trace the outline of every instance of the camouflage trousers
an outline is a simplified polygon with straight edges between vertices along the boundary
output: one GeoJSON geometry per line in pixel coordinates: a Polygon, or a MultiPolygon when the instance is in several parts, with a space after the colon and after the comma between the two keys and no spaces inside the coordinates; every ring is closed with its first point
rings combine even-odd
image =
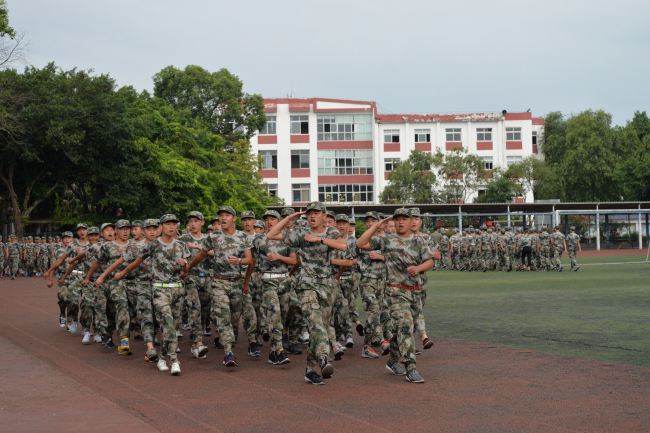
{"type": "Polygon", "coordinates": [[[82,290],[82,275],[73,271],[73,272],[63,286],[61,291],[61,295],[66,305],[67,311],[67,317],[69,321],[75,322],[78,320],[80,299],[82,290]]]}
{"type": "Polygon", "coordinates": [[[380,309],[380,322],[382,329],[383,334],[383,338],[387,340],[391,340],[394,334],[393,331],[393,323],[390,312],[391,307],[391,303],[390,288],[384,283],[384,290],[381,294],[381,297],[379,301],[380,309]]]}
{"type": "Polygon", "coordinates": [[[423,338],[428,335],[426,328],[426,323],[423,312],[424,306],[426,303],[427,292],[424,288],[419,291],[413,291],[413,297],[414,301],[413,306],[413,314],[414,326],[420,337],[423,338]]]}
{"type": "Polygon", "coordinates": [[[364,305],[364,309],[366,313],[366,320],[364,328],[364,346],[374,342],[379,342],[383,338],[383,334],[380,319],[381,311],[380,304],[380,300],[385,289],[385,280],[382,278],[369,278],[361,276],[359,287],[364,305]]]}
{"type": "Polygon", "coordinates": [[[279,294],[282,290],[282,286],[287,284],[287,278],[280,278],[274,279],[266,278],[260,278],[259,282],[260,284],[259,289],[262,293],[262,305],[265,311],[266,323],[267,328],[262,330],[262,332],[266,331],[270,334],[271,340],[271,350],[276,351],[283,351],[282,336],[283,326],[279,294]]]}
{"type": "Polygon", "coordinates": [[[551,260],[552,267],[558,269],[562,266],[561,262],[561,258],[563,251],[563,249],[553,249],[551,252],[552,255],[551,260]]]}
{"type": "Polygon", "coordinates": [[[175,329],[180,332],[183,319],[183,308],[185,304],[186,292],[184,283],[179,286],[172,287],[173,297],[172,295],[173,302],[171,305],[173,318],[174,316],[175,329]]]}
{"type": "Polygon", "coordinates": [[[127,306],[130,318],[129,325],[129,330],[135,330],[139,328],[141,319],[137,313],[137,290],[135,286],[135,279],[130,278],[128,279],[124,279],[119,281],[119,283],[126,296],[127,300],[127,306]]]}
{"type": "Polygon", "coordinates": [[[5,272],[5,261],[4,252],[3,250],[0,254],[0,277],[3,277],[5,272]]]}
{"type": "MultiPolygon", "coordinates": [[[[253,300],[253,295],[250,291],[250,286],[249,288],[249,293],[243,294],[242,305],[242,311],[241,315],[243,322],[244,330],[246,332],[248,343],[257,342],[258,326],[257,316],[253,300]]],[[[237,340],[238,330],[238,325],[235,331],[235,340],[237,340]]],[[[261,297],[260,299],[260,305],[261,303],[261,297]]]]}
{"type": "Polygon", "coordinates": [[[568,250],[568,254],[570,261],[570,268],[573,269],[577,267],[577,262],[576,249],[570,248],[568,250]]]}
{"type": "Polygon", "coordinates": [[[262,274],[257,271],[253,271],[250,278],[249,287],[253,307],[255,312],[256,324],[256,335],[261,335],[268,327],[266,315],[267,309],[266,311],[264,300],[263,301],[264,291],[262,285],[262,274]]]}
{"type": "Polygon", "coordinates": [[[90,331],[93,325],[95,306],[95,298],[93,288],[93,282],[86,285],[83,284],[83,278],[81,274],[72,274],[73,276],[68,283],[71,291],[79,294],[79,299],[78,303],[80,312],[79,317],[79,321],[83,331],[90,331]]]}
{"type": "Polygon", "coordinates": [[[289,343],[297,343],[300,334],[305,326],[305,322],[300,301],[296,293],[295,287],[297,281],[295,276],[289,276],[280,286],[278,292],[283,328],[288,334],[289,343]]]}
{"type": "Polygon", "coordinates": [[[308,351],[306,362],[308,370],[314,370],[319,364],[319,359],[329,357],[330,349],[328,331],[328,325],[331,321],[333,290],[336,286],[336,282],[332,277],[326,278],[317,278],[310,276],[305,276],[301,274],[297,280],[297,292],[299,296],[304,317],[306,318],[310,336],[308,351]]]}
{"type": "Polygon", "coordinates": [[[126,291],[124,285],[117,281],[111,279],[104,282],[105,292],[108,298],[112,302],[115,314],[115,325],[118,336],[120,339],[129,337],[130,318],[128,301],[126,291]]]}
{"type": "Polygon", "coordinates": [[[188,321],[191,331],[191,335],[193,342],[198,342],[202,340],[203,331],[202,310],[201,300],[199,294],[201,292],[205,292],[208,281],[207,277],[198,275],[190,275],[185,283],[185,302],[188,312],[188,321]]]}
{"type": "Polygon", "coordinates": [[[223,346],[226,353],[231,352],[236,341],[237,330],[241,316],[243,303],[242,280],[232,281],[213,278],[210,283],[211,311],[212,321],[216,326],[219,333],[220,342],[223,346]]]}
{"type": "Polygon", "coordinates": [[[441,258],[439,262],[443,268],[447,269],[451,269],[451,263],[449,254],[447,250],[440,250],[441,258]]]}
{"type": "Polygon", "coordinates": [[[48,261],[49,257],[46,255],[42,254],[37,257],[36,270],[38,274],[43,275],[48,269],[48,261]]]}
{"type": "Polygon", "coordinates": [[[20,261],[18,257],[14,257],[10,256],[7,259],[7,263],[6,265],[8,269],[9,272],[9,276],[14,277],[16,277],[18,273],[20,261]]]}
{"type": "Polygon", "coordinates": [[[136,309],[137,322],[139,325],[145,343],[153,342],[153,338],[155,334],[154,307],[153,300],[153,290],[151,281],[144,279],[137,278],[131,281],[130,281],[132,289],[136,294],[136,309]]]}
{"type": "Polygon", "coordinates": [[[179,303],[179,295],[182,291],[183,283],[178,282],[174,283],[153,282],[153,305],[156,312],[156,317],[160,320],[163,342],[163,352],[173,363],[177,358],[177,353],[178,339],[176,335],[176,319],[173,314],[173,310],[172,306],[179,303]],[[171,285],[175,287],[164,287],[171,285]]]}
{"type": "Polygon", "coordinates": [[[95,331],[103,336],[110,337],[115,329],[115,319],[116,315],[115,311],[115,307],[110,295],[110,281],[106,281],[95,290],[95,331]]]}
{"type": "Polygon", "coordinates": [[[351,331],[352,327],[350,322],[349,299],[346,295],[346,291],[351,291],[352,281],[351,276],[347,278],[341,278],[338,282],[338,286],[335,291],[333,291],[334,296],[332,306],[332,323],[329,324],[329,333],[330,341],[333,345],[338,340],[343,340],[348,336],[352,335],[351,331]]]}
{"type": "Polygon", "coordinates": [[[388,286],[387,291],[391,299],[390,303],[391,307],[391,317],[393,324],[395,337],[390,340],[390,360],[403,363],[408,371],[415,369],[416,365],[415,344],[413,336],[414,326],[414,318],[418,312],[418,302],[415,291],[410,291],[388,286]]]}

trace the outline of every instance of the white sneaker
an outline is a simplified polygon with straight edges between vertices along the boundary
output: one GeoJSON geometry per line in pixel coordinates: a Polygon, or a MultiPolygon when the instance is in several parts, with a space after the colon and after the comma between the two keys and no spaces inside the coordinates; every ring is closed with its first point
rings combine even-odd
{"type": "Polygon", "coordinates": [[[83,345],[87,345],[91,343],[91,339],[90,332],[88,331],[84,331],[83,335],[82,342],[83,345]]]}
{"type": "Polygon", "coordinates": [[[164,372],[169,370],[169,368],[167,365],[166,361],[162,358],[160,358],[157,363],[157,367],[160,372],[164,372]]]}
{"type": "Polygon", "coordinates": [[[177,338],[183,337],[183,333],[180,331],[176,331],[176,334],[177,338]]]}
{"type": "Polygon", "coordinates": [[[66,328],[67,325],[66,320],[64,317],[60,316],[59,319],[59,327],[64,328],[66,328]]]}
{"type": "Polygon", "coordinates": [[[299,336],[299,340],[301,343],[305,343],[309,341],[310,337],[309,333],[306,331],[299,336]]]}
{"type": "Polygon", "coordinates": [[[95,334],[93,339],[95,343],[102,343],[102,339],[101,335],[97,334],[95,334]]]}
{"type": "Polygon", "coordinates": [[[71,334],[76,334],[78,329],[78,327],[77,322],[71,322],[68,329],[71,334]]]}
{"type": "Polygon", "coordinates": [[[180,363],[177,361],[173,361],[171,367],[171,375],[176,376],[180,375],[181,371],[180,367],[180,363]]]}
{"type": "Polygon", "coordinates": [[[208,348],[204,345],[196,346],[193,345],[191,348],[191,352],[194,357],[198,359],[203,359],[207,357],[208,348]]]}

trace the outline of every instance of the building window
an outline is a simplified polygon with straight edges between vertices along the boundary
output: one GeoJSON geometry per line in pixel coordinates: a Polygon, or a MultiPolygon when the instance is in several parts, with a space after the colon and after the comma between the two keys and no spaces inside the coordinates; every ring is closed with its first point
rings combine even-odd
{"type": "Polygon", "coordinates": [[[309,168],[309,150],[291,150],[291,169],[300,169],[309,168]]]}
{"type": "Polygon", "coordinates": [[[266,186],[267,192],[269,196],[273,197],[277,197],[278,184],[265,184],[266,186]]]}
{"type": "Polygon", "coordinates": [[[340,185],[319,185],[319,201],[327,203],[331,203],[336,202],[341,203],[364,202],[369,203],[373,202],[373,184],[342,184],[340,185]]]}
{"type": "Polygon", "coordinates": [[[266,123],[262,128],[259,133],[261,135],[276,135],[276,116],[270,116],[266,115],[267,120],[266,123]]]}
{"type": "Polygon", "coordinates": [[[309,134],[309,119],[308,115],[290,115],[291,129],[291,135],[305,134],[309,134]]]}
{"type": "Polygon", "coordinates": [[[400,158],[385,158],[384,161],[385,167],[385,171],[387,172],[391,172],[395,169],[397,164],[400,162],[400,158]]]}
{"type": "Polygon", "coordinates": [[[396,129],[386,129],[388,130],[384,130],[384,143],[399,143],[400,141],[400,131],[396,129]]]}
{"type": "Polygon", "coordinates": [[[506,162],[508,167],[514,164],[518,163],[522,161],[522,157],[520,156],[507,156],[507,160],[506,162]]]}
{"type": "Polygon", "coordinates": [[[431,141],[431,137],[430,130],[428,129],[415,129],[415,142],[418,143],[423,143],[421,142],[430,143],[431,141]]]}
{"type": "Polygon", "coordinates": [[[506,128],[506,141],[521,141],[521,128],[519,127],[510,127],[506,128]]]}
{"type": "Polygon", "coordinates": [[[477,141],[492,141],[492,128],[477,128],[476,131],[477,137],[477,141]]]}
{"type": "Polygon", "coordinates": [[[277,169],[277,151],[273,150],[266,150],[264,151],[259,151],[259,154],[261,161],[260,169],[277,169]]]}
{"type": "Polygon", "coordinates": [[[360,175],[373,173],[373,157],[372,150],[324,150],[318,152],[318,175],[360,175]]]}
{"type": "Polygon", "coordinates": [[[310,184],[306,184],[292,184],[292,202],[310,202],[310,184]]]}
{"type": "Polygon", "coordinates": [[[458,142],[462,141],[461,138],[461,129],[459,128],[446,128],[445,133],[446,131],[446,142],[458,142]]]}
{"type": "Polygon", "coordinates": [[[371,115],[364,114],[362,115],[323,115],[318,117],[317,122],[317,137],[318,141],[367,141],[372,140],[372,129],[373,125],[371,115]]]}
{"type": "Polygon", "coordinates": [[[538,138],[537,131],[532,131],[532,143],[533,145],[537,145],[538,143],[538,138]]]}
{"type": "Polygon", "coordinates": [[[483,164],[483,168],[487,170],[492,170],[493,168],[493,158],[491,157],[481,157],[482,162],[483,164]]]}

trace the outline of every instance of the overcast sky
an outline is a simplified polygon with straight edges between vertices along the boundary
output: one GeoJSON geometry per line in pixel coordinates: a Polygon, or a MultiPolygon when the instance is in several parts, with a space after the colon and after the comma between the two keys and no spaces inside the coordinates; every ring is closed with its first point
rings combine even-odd
{"type": "Polygon", "coordinates": [[[29,44],[27,63],[41,66],[52,60],[64,68],[78,67],[112,75],[120,85],[132,85],[139,89],[152,89],[152,75],[167,65],[197,64],[211,70],[226,68],[243,80],[246,91],[269,97],[328,97],[377,101],[380,113],[436,113],[489,111],[524,111],[529,108],[538,116],[555,110],[573,114],[586,109],[603,109],[613,114],[614,123],[624,124],[636,110],[650,111],[650,2],[643,0],[542,0],[390,1],[378,0],[277,1],[159,0],[8,0],[11,24],[26,35],[29,44]]]}

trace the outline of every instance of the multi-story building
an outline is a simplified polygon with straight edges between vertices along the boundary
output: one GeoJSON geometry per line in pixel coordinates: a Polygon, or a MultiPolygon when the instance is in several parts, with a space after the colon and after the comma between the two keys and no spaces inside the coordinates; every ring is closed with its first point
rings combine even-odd
{"type": "MultiPolygon", "coordinates": [[[[251,139],[252,150],[262,158],[260,173],[270,193],[284,199],[286,204],[299,205],[315,200],[339,203],[379,203],[379,195],[388,183],[388,176],[396,162],[407,159],[413,150],[428,152],[447,152],[460,147],[482,158],[486,169],[503,168],[528,156],[541,154],[537,138],[542,136],[543,118],[533,118],[531,112],[515,113],[491,113],[424,115],[378,114],[375,102],[318,98],[304,99],[288,98],[284,99],[264,99],[268,123],[251,139]]],[[[530,194],[525,201],[533,201],[530,194]]]]}

